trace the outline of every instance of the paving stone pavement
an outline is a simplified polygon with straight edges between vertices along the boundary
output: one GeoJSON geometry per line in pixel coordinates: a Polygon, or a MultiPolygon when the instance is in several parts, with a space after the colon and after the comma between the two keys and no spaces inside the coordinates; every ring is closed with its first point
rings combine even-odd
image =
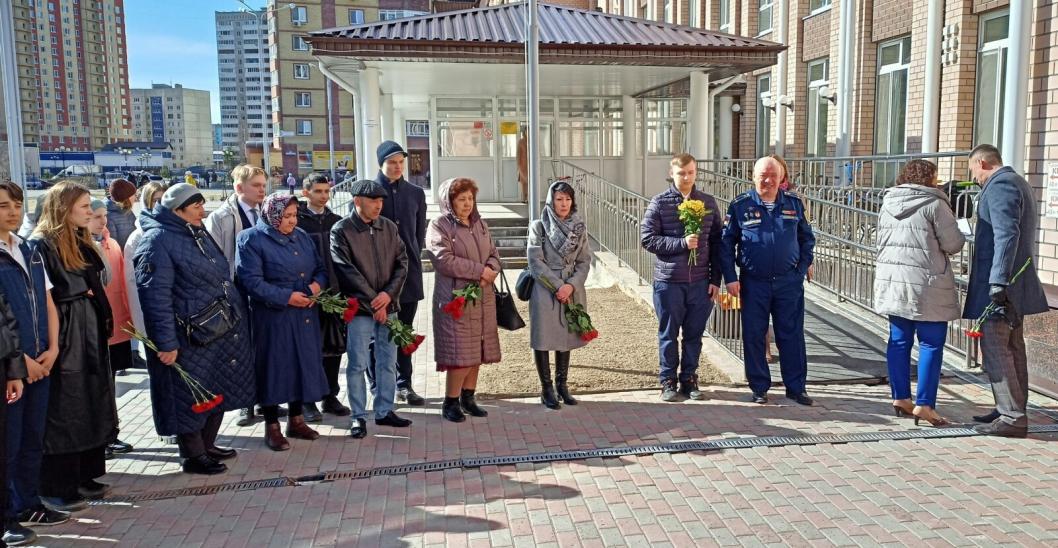
{"type": "MultiPolygon", "coordinates": [[[[136,502],[103,502],[77,514],[74,522],[38,530],[42,546],[452,546],[755,546],[1058,545],[1058,436],[1049,433],[1022,440],[972,437],[741,449],[442,470],[136,502]]],[[[348,420],[327,416],[316,442],[292,440],[292,450],[277,454],[263,447],[263,424],[240,429],[234,412],[227,417],[219,441],[241,451],[225,475],[210,477],[182,475],[175,446],[163,444],[154,433],[145,374],[119,377],[122,437],[138,450],[107,463],[114,496],[449,459],[751,436],[785,436],[915,430],[911,421],[892,417],[887,386],[844,385],[813,388],[817,406],[800,407],[777,393],[766,407],[746,402],[744,388],[709,386],[707,402],[660,403],[654,390],[582,396],[580,405],[550,412],[533,399],[484,400],[489,417],[452,425],[439,417],[444,376],[433,371],[430,346],[416,354],[416,386],[429,399],[426,407],[399,410],[416,423],[408,430],[369,426],[369,437],[358,441],[347,437],[348,420]]],[[[957,377],[944,378],[937,409],[958,422],[988,410],[992,402],[989,388],[957,377]]],[[[429,336],[429,318],[421,314],[415,327],[429,336]]],[[[1058,414],[1058,403],[1040,399],[1043,410],[1058,414]]],[[[1054,422],[1037,411],[1030,416],[1036,424],[1054,422]]]]}

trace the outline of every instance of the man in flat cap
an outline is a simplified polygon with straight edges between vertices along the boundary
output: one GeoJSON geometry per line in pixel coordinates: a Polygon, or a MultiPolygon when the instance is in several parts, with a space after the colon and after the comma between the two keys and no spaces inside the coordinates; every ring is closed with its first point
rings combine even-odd
{"type": "Polygon", "coordinates": [[[396,378],[395,369],[397,350],[386,324],[389,319],[396,318],[401,306],[401,292],[407,276],[409,259],[395,223],[381,216],[387,189],[376,181],[363,180],[353,183],[351,190],[356,211],[335,224],[331,230],[331,253],[341,294],[359,301],[359,310],[347,326],[348,344],[347,391],[352,409],[351,437],[358,439],[366,437],[367,391],[365,374],[372,359],[369,347],[373,344],[373,357],[376,376],[374,407],[375,423],[382,426],[407,427],[412,421],[399,417],[393,410],[396,378]]]}

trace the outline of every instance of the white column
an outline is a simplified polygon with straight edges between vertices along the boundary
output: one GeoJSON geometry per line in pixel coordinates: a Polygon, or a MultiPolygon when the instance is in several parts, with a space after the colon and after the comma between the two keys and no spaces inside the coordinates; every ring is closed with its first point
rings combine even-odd
{"type": "Polygon", "coordinates": [[[688,139],[689,144],[688,151],[699,160],[710,158],[712,148],[710,138],[712,123],[710,115],[712,97],[709,93],[709,77],[706,73],[699,71],[690,73],[690,95],[688,109],[688,139]]]}
{"type": "Polygon", "coordinates": [[[718,98],[717,118],[718,116],[720,134],[716,137],[718,145],[719,158],[724,158],[731,159],[733,154],[732,141],[733,123],[734,117],[731,109],[734,103],[734,98],[730,96],[722,96],[718,98]]]}
{"type": "MultiPolygon", "coordinates": [[[[0,72],[3,82],[3,100],[8,139],[8,149],[11,180],[26,190],[26,180],[23,138],[17,62],[15,54],[15,40],[12,4],[11,0],[0,0],[0,72]]],[[[23,208],[29,202],[25,200],[23,208]]]]}
{"type": "Polygon", "coordinates": [[[838,83],[839,88],[837,100],[838,106],[837,156],[851,156],[852,108],[852,96],[855,62],[854,57],[856,29],[855,2],[848,0],[841,0],[840,7],[841,30],[839,50],[840,54],[840,69],[838,83]]]}
{"type": "Polygon", "coordinates": [[[925,59],[924,98],[923,106],[921,152],[926,153],[936,152],[938,147],[939,116],[940,110],[940,79],[942,70],[941,61],[941,39],[944,22],[944,0],[930,0],[928,5],[925,59]]]}
{"type": "Polygon", "coordinates": [[[393,125],[394,114],[392,94],[381,94],[380,120],[381,126],[381,136],[382,140],[394,140],[393,125]]]}
{"type": "Polygon", "coordinates": [[[623,154],[623,180],[617,182],[630,190],[634,190],[633,182],[636,171],[636,126],[635,121],[637,117],[635,98],[626,94],[621,97],[622,103],[622,110],[623,128],[622,132],[623,154]]]}
{"type": "Polygon", "coordinates": [[[1019,173],[1024,173],[1026,168],[1025,161],[1027,102],[1027,93],[1029,82],[1029,66],[1032,2],[1014,1],[1010,3],[1009,28],[1009,51],[1013,53],[1008,59],[1008,68],[1006,73],[1001,152],[1006,165],[1010,166],[1019,173]]]}
{"type": "Polygon", "coordinates": [[[376,150],[382,140],[380,109],[381,105],[380,89],[378,83],[378,70],[374,68],[366,68],[360,72],[360,89],[361,109],[360,123],[362,130],[361,162],[357,172],[361,178],[372,178],[379,167],[376,155],[376,150]]]}
{"type": "Polygon", "coordinates": [[[407,150],[407,136],[405,132],[405,117],[403,111],[393,109],[391,119],[391,131],[392,139],[402,145],[407,150]]]}
{"type": "MultiPolygon", "coordinates": [[[[783,50],[778,54],[777,63],[777,77],[776,100],[777,104],[775,109],[776,131],[775,152],[779,155],[783,155],[786,138],[786,119],[789,111],[781,102],[786,99],[787,89],[788,67],[787,51],[783,50]]],[[[777,39],[780,44],[786,45],[788,32],[788,17],[787,2],[781,1],[776,3],[778,10],[777,39]]]]}

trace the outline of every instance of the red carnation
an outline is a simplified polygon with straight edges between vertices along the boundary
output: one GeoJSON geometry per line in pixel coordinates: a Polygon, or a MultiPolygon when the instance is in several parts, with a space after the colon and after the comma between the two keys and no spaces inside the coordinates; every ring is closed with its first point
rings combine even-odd
{"type": "Polygon", "coordinates": [[[356,298],[351,298],[347,300],[347,307],[343,313],[343,319],[345,323],[349,323],[356,315],[359,309],[359,302],[356,298]]]}
{"type": "Polygon", "coordinates": [[[460,296],[454,299],[445,305],[442,309],[443,312],[451,316],[458,321],[462,317],[466,300],[464,297],[460,296]]]}
{"type": "Polygon", "coordinates": [[[982,333],[983,332],[975,330],[967,329],[965,331],[966,336],[973,339],[979,339],[982,337],[982,333]]]}
{"type": "Polygon", "coordinates": [[[581,340],[585,342],[589,342],[597,338],[599,334],[597,330],[592,329],[592,330],[585,332],[580,336],[581,340]]]}

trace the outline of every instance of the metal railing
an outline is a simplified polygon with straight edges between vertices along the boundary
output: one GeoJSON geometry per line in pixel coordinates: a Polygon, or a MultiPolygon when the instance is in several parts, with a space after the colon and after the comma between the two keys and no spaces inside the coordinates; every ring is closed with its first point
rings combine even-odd
{"type": "Polygon", "coordinates": [[[343,217],[352,211],[353,205],[351,187],[354,181],[349,181],[336,184],[331,188],[331,198],[329,204],[330,209],[335,213],[343,217]]]}

